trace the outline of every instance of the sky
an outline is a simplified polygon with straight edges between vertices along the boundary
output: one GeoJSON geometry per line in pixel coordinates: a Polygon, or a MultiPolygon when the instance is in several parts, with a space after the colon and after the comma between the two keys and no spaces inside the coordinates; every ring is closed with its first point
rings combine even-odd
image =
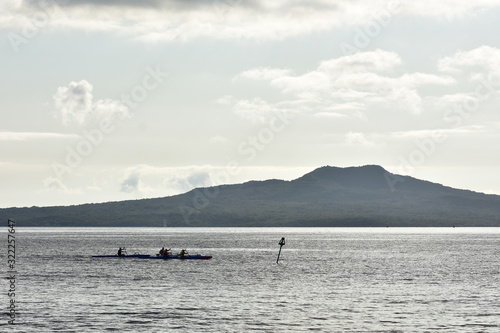
{"type": "Polygon", "coordinates": [[[461,1],[349,0],[262,1],[232,0],[49,0],[39,1],[5,0],[0,3],[0,207],[56,206],[170,196],[201,187],[269,179],[291,180],[324,165],[342,167],[378,164],[390,172],[488,194],[500,194],[500,37],[500,0],[461,1]]]}

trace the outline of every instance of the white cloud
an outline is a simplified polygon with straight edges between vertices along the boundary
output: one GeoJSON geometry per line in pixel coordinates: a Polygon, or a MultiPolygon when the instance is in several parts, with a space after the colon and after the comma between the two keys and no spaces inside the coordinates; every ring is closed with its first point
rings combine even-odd
{"type": "Polygon", "coordinates": [[[399,80],[404,86],[413,87],[417,87],[421,85],[438,85],[449,86],[455,84],[457,80],[449,76],[442,76],[438,75],[416,72],[415,73],[405,74],[400,77],[399,80]]]}
{"type": "Polygon", "coordinates": [[[333,118],[342,118],[346,116],[344,115],[339,113],[333,112],[319,112],[313,115],[316,117],[333,118]]]}
{"type": "Polygon", "coordinates": [[[255,98],[251,101],[243,99],[234,104],[234,111],[241,116],[254,120],[270,110],[275,112],[292,103],[300,101],[302,108],[298,111],[315,114],[319,116],[333,116],[337,117],[344,113],[359,117],[360,111],[394,109],[416,114],[422,113],[423,107],[423,98],[416,89],[428,85],[451,86],[455,84],[456,80],[449,76],[443,76],[418,72],[410,73],[401,73],[400,65],[404,62],[397,53],[377,49],[377,50],[349,55],[320,62],[316,69],[297,76],[287,70],[267,68],[258,68],[245,71],[236,77],[267,81],[270,86],[278,89],[285,94],[289,95],[291,99],[277,103],[270,103],[259,98],[255,98]]]}
{"type": "Polygon", "coordinates": [[[331,85],[331,78],[323,72],[313,71],[299,76],[285,76],[273,79],[270,83],[273,86],[279,89],[284,93],[289,94],[293,94],[305,97],[315,97],[318,93],[323,92],[327,93],[331,85]]]}
{"type": "Polygon", "coordinates": [[[7,6],[0,20],[0,27],[21,29],[36,22],[36,18],[45,15],[43,28],[59,29],[63,30],[72,29],[87,31],[109,31],[127,35],[137,39],[150,42],[184,40],[198,37],[229,38],[278,39],[321,31],[325,31],[341,26],[353,26],[366,24],[381,17],[390,19],[394,16],[417,16],[450,19],[467,15],[472,15],[478,11],[499,6],[498,1],[492,0],[478,0],[474,1],[452,0],[445,1],[423,0],[418,2],[377,0],[364,0],[360,1],[342,0],[272,1],[258,0],[254,1],[226,0],[204,1],[152,0],[134,1],[128,0],[114,1],[76,0],[30,2],[10,1],[13,5],[7,6]]]}
{"type": "Polygon", "coordinates": [[[259,80],[270,81],[277,78],[281,78],[284,76],[288,76],[291,72],[290,70],[286,69],[259,67],[261,68],[257,68],[245,71],[238,75],[235,79],[244,79],[259,80]]]}
{"type": "Polygon", "coordinates": [[[248,119],[255,123],[266,123],[278,113],[294,113],[300,110],[300,101],[270,103],[260,98],[255,98],[250,100],[246,99],[242,99],[238,101],[233,105],[233,109],[236,114],[243,118],[248,119]]]}
{"type": "Polygon", "coordinates": [[[91,116],[92,108],[92,98],[93,100],[92,92],[93,86],[85,80],[78,82],[73,81],[66,87],[59,87],[53,97],[56,109],[56,115],[62,122],[65,126],[73,122],[79,125],[83,125],[91,116]]]}
{"type": "Polygon", "coordinates": [[[440,109],[451,109],[456,106],[461,106],[469,104],[474,105],[478,104],[478,99],[470,93],[466,92],[462,92],[458,93],[442,95],[434,100],[434,106],[440,109]]]}
{"type": "Polygon", "coordinates": [[[331,73],[334,75],[344,72],[383,72],[394,69],[402,63],[400,56],[396,53],[378,49],[374,51],[362,52],[321,62],[318,68],[319,72],[331,73]]]}
{"type": "Polygon", "coordinates": [[[0,141],[27,141],[31,140],[52,139],[73,139],[78,138],[78,135],[72,134],[51,133],[37,132],[0,132],[0,141]]]}
{"type": "Polygon", "coordinates": [[[398,109],[406,110],[418,115],[422,110],[422,99],[415,89],[410,89],[404,86],[399,87],[394,87],[391,92],[388,96],[388,100],[392,101],[392,106],[398,109]]]}
{"type": "Polygon", "coordinates": [[[5,12],[19,8],[21,5],[23,0],[4,0],[0,2],[0,9],[5,12]]]}
{"type": "Polygon", "coordinates": [[[99,100],[93,103],[93,86],[85,80],[77,82],[73,81],[66,87],[59,87],[53,97],[56,110],[54,115],[65,125],[74,124],[78,126],[84,126],[92,123],[96,123],[102,119],[107,118],[113,120],[118,116],[121,120],[130,116],[128,108],[120,101],[109,99],[99,100]]]}
{"type": "Polygon", "coordinates": [[[360,110],[364,108],[366,106],[362,103],[356,102],[349,102],[351,103],[347,103],[338,105],[330,106],[332,107],[326,109],[334,111],[343,110],[360,110]]]}
{"type": "Polygon", "coordinates": [[[141,175],[141,167],[139,166],[140,167],[135,167],[127,170],[126,169],[124,178],[121,183],[120,191],[130,193],[140,191],[141,179],[140,181],[141,175]]]}
{"type": "Polygon", "coordinates": [[[346,142],[347,143],[351,145],[359,145],[367,147],[371,147],[375,145],[376,144],[372,141],[368,140],[362,132],[353,132],[351,131],[346,134],[345,138],[346,142]]]}
{"type": "Polygon", "coordinates": [[[414,130],[402,131],[394,132],[390,134],[391,137],[396,139],[409,138],[415,139],[424,138],[432,138],[438,136],[444,138],[450,135],[476,135],[479,133],[485,132],[486,128],[484,126],[476,125],[471,125],[467,126],[463,126],[455,128],[438,128],[434,129],[414,130]]]}
{"type": "Polygon", "coordinates": [[[254,98],[253,100],[249,100],[243,99],[238,101],[234,106],[234,112],[238,115],[244,118],[249,119],[253,121],[264,121],[263,118],[267,112],[272,111],[270,104],[259,98],[254,98]]]}
{"type": "Polygon", "coordinates": [[[97,120],[97,121],[105,118],[116,119],[114,118],[123,119],[131,117],[128,107],[122,102],[114,99],[106,98],[108,99],[100,100],[96,101],[93,105],[93,110],[92,108],[93,115],[93,119],[97,120]]]}
{"type": "Polygon", "coordinates": [[[407,1],[401,2],[402,12],[407,15],[411,14],[412,15],[426,17],[431,17],[448,20],[459,18],[467,15],[471,15],[477,11],[487,8],[498,7],[499,3],[495,0],[480,0],[472,2],[469,1],[457,0],[435,1],[429,0],[417,1],[419,2],[411,1],[407,1]]]}
{"type": "Polygon", "coordinates": [[[454,73],[461,72],[466,69],[478,71],[486,70],[495,73],[497,76],[500,75],[500,49],[489,46],[481,46],[481,47],[468,51],[460,51],[450,57],[445,57],[440,60],[438,64],[438,69],[443,72],[454,73]]]}

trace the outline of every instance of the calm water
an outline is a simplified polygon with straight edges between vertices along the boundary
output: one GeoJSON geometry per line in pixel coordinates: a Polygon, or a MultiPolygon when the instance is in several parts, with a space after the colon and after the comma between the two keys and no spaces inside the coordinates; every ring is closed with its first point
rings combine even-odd
{"type": "MultiPolygon", "coordinates": [[[[500,228],[421,228],[417,229],[375,228],[211,228],[196,229],[174,228],[151,229],[131,228],[17,228],[16,248],[18,277],[16,282],[17,326],[7,325],[8,317],[3,313],[0,331],[31,332],[311,332],[500,332],[500,228]],[[163,246],[214,256],[213,260],[197,261],[90,258],[94,254],[114,254],[119,246],[125,246],[129,253],[154,254],[163,246]],[[276,261],[280,237],[286,237],[279,265],[276,261]]],[[[7,233],[4,229],[3,237],[2,263],[7,266],[7,233]]],[[[8,279],[2,279],[3,309],[7,306],[8,279]]]]}

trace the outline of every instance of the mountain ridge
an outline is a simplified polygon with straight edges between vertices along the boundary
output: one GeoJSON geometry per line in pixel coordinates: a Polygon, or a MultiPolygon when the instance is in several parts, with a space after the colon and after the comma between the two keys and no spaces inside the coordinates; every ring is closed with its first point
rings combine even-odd
{"type": "Polygon", "coordinates": [[[291,181],[275,179],[197,188],[182,194],[168,197],[66,206],[15,208],[0,209],[0,216],[18,221],[20,226],[162,226],[165,220],[172,226],[336,226],[500,226],[500,196],[453,188],[441,184],[390,173],[377,164],[344,168],[329,166],[323,166],[291,181]]]}

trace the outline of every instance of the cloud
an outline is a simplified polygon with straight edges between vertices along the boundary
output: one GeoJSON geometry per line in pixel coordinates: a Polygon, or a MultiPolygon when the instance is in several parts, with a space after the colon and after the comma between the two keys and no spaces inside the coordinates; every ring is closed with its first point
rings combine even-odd
{"type": "Polygon", "coordinates": [[[417,87],[423,85],[437,85],[450,86],[456,84],[457,80],[449,76],[441,76],[439,75],[416,72],[409,74],[405,74],[400,77],[399,80],[404,86],[413,87],[417,87]]]}
{"type": "Polygon", "coordinates": [[[436,73],[406,72],[403,59],[397,53],[379,49],[321,61],[314,69],[299,74],[282,68],[259,67],[243,71],[235,76],[235,85],[244,80],[256,81],[282,93],[281,100],[269,100],[262,97],[238,98],[233,95],[220,99],[231,106],[234,113],[255,123],[265,123],[276,113],[298,114],[328,120],[372,120],[379,121],[390,115],[391,121],[385,122],[384,126],[401,126],[400,121],[409,121],[405,115],[411,114],[420,117],[421,121],[428,120],[458,123],[457,117],[468,118],[471,112],[479,107],[491,113],[495,110],[495,98],[500,96],[500,69],[498,76],[493,74],[500,68],[500,49],[487,46],[482,46],[476,49],[458,52],[437,61],[438,69],[436,73]],[[462,114],[457,108],[466,109],[467,114],[462,114]]]}
{"type": "Polygon", "coordinates": [[[0,10],[4,11],[5,12],[18,8],[19,8],[22,2],[22,0],[4,0],[0,2],[0,10]]]}
{"type": "Polygon", "coordinates": [[[500,92],[500,49],[485,45],[468,51],[460,51],[451,56],[442,58],[439,62],[438,69],[442,72],[462,77],[462,81],[469,83],[469,92],[461,95],[470,95],[461,98],[469,99],[474,98],[483,101],[500,92]]]}
{"type": "Polygon", "coordinates": [[[142,196],[147,196],[152,193],[163,193],[166,195],[181,193],[185,192],[197,187],[204,187],[213,185],[210,175],[210,170],[213,168],[208,166],[168,167],[159,167],[143,164],[127,168],[121,171],[122,177],[120,184],[120,192],[140,194],[142,196]]]}
{"type": "Polygon", "coordinates": [[[68,87],[59,87],[53,97],[57,112],[57,116],[65,126],[73,122],[79,125],[83,124],[91,117],[92,105],[92,85],[83,79],[82,81],[78,82],[71,81],[68,87]]]}
{"type": "Polygon", "coordinates": [[[276,1],[254,0],[216,0],[212,1],[194,0],[189,1],[173,0],[145,0],[141,1],[127,0],[53,0],[51,1],[10,1],[0,20],[0,27],[20,30],[36,22],[36,18],[45,15],[44,27],[61,30],[74,29],[86,31],[100,31],[113,32],[140,40],[150,42],[185,40],[201,37],[221,39],[280,39],[333,29],[338,27],[364,25],[379,17],[391,18],[392,16],[429,17],[441,19],[452,19],[466,15],[473,15],[479,11],[500,6],[495,0],[478,0],[474,1],[452,0],[444,1],[424,0],[417,2],[405,2],[381,0],[364,0],[358,1],[342,0],[276,1]]]}
{"type": "Polygon", "coordinates": [[[287,94],[293,94],[307,98],[313,98],[317,97],[317,94],[323,92],[328,92],[331,86],[331,79],[328,74],[317,71],[313,71],[297,76],[284,76],[276,78],[270,81],[271,86],[276,87],[284,93],[287,94]]]}
{"type": "Polygon", "coordinates": [[[317,112],[313,115],[316,117],[335,118],[345,118],[347,113],[354,114],[359,114],[359,112],[365,108],[365,104],[360,103],[356,102],[340,104],[329,107],[325,107],[322,112],[317,112]]]}
{"type": "Polygon", "coordinates": [[[399,87],[394,87],[391,91],[387,96],[387,100],[389,103],[389,105],[398,109],[401,109],[409,111],[414,114],[419,114],[422,110],[422,99],[416,90],[403,86],[399,87]]]}
{"type": "Polygon", "coordinates": [[[444,138],[450,135],[458,135],[462,136],[467,135],[476,135],[487,131],[486,127],[479,125],[470,125],[468,126],[463,126],[455,128],[443,128],[429,129],[417,130],[399,131],[391,133],[389,136],[394,139],[398,140],[406,138],[410,139],[432,138],[436,136],[442,137],[444,138]]]}
{"type": "Polygon", "coordinates": [[[232,106],[234,113],[243,118],[251,121],[252,123],[267,124],[272,121],[277,117],[280,118],[284,116],[289,119],[293,119],[295,115],[301,112],[306,112],[305,108],[309,108],[309,101],[301,100],[291,100],[273,103],[269,102],[259,97],[251,99],[245,99],[235,100],[232,106]]]}
{"type": "Polygon", "coordinates": [[[333,118],[342,118],[346,116],[344,115],[339,113],[333,112],[319,112],[314,115],[316,117],[333,118]]]}
{"type": "Polygon", "coordinates": [[[120,191],[123,192],[131,193],[132,192],[136,192],[140,190],[140,183],[141,171],[139,167],[131,170],[127,170],[126,175],[122,182],[121,183],[120,191]]]}
{"type": "Polygon", "coordinates": [[[473,96],[473,94],[466,92],[462,92],[458,93],[450,94],[443,95],[435,99],[434,104],[437,107],[441,109],[451,109],[456,106],[461,106],[469,104],[471,105],[475,105],[479,103],[478,98],[473,96]]]}
{"type": "Polygon", "coordinates": [[[235,113],[241,117],[251,120],[252,122],[256,122],[265,123],[272,114],[281,111],[278,107],[260,98],[255,98],[250,100],[244,99],[240,100],[236,102],[233,108],[235,113]]]}
{"type": "Polygon", "coordinates": [[[378,49],[373,51],[363,52],[322,61],[314,70],[301,74],[294,74],[288,70],[268,68],[259,68],[247,70],[236,76],[236,78],[263,81],[291,98],[285,101],[271,103],[259,98],[249,99],[242,99],[234,103],[234,112],[245,118],[255,120],[261,119],[263,114],[271,112],[278,112],[286,107],[288,113],[292,109],[296,111],[315,114],[323,117],[328,116],[339,117],[343,115],[348,115],[359,117],[361,111],[367,112],[375,110],[392,109],[418,114],[423,111],[423,99],[417,90],[421,87],[430,85],[451,86],[457,82],[453,77],[418,72],[410,73],[402,73],[401,66],[404,62],[397,53],[378,49]],[[296,104],[301,104],[301,108],[293,108],[296,104]]]}
{"type": "Polygon", "coordinates": [[[435,83],[448,84],[449,80],[440,79],[435,75],[416,73],[410,75],[406,74],[399,78],[394,75],[402,62],[400,56],[393,52],[378,49],[374,51],[358,53],[353,55],[336,58],[321,62],[316,70],[294,77],[287,76],[281,79],[276,78],[270,83],[287,93],[300,93],[306,90],[322,94],[328,94],[339,99],[343,97],[347,100],[362,98],[377,98],[377,95],[391,93],[395,88],[406,87],[411,88],[418,84],[435,83]]]}
{"type": "Polygon", "coordinates": [[[133,0],[118,0],[120,1],[113,0],[65,0],[60,3],[62,3],[68,6],[76,6],[74,7],[83,6],[108,7],[129,7],[133,8],[137,7],[141,8],[155,8],[160,9],[164,3],[168,2],[173,3],[180,1],[176,1],[148,0],[143,0],[139,1],[133,0]]]}
{"type": "Polygon", "coordinates": [[[74,139],[79,137],[78,135],[70,134],[53,133],[37,132],[0,132],[0,141],[24,141],[37,140],[35,141],[46,139],[74,139]]]}
{"type": "Polygon", "coordinates": [[[445,57],[440,60],[438,64],[438,69],[443,72],[454,73],[459,73],[466,69],[479,71],[486,70],[494,72],[496,75],[500,75],[500,49],[489,46],[481,46],[481,47],[468,51],[461,51],[449,57],[445,57]]]}
{"type": "Polygon", "coordinates": [[[62,180],[56,177],[48,177],[43,180],[44,187],[45,185],[45,190],[53,191],[54,190],[58,192],[60,192],[64,194],[80,194],[82,190],[78,189],[71,189],[66,186],[62,181],[62,180]]]}
{"type": "Polygon", "coordinates": [[[358,132],[353,132],[351,131],[346,134],[345,139],[347,144],[354,145],[359,145],[367,147],[371,147],[375,145],[376,144],[372,141],[366,139],[364,133],[358,132]]]}
{"type": "Polygon", "coordinates": [[[235,79],[244,79],[259,80],[270,81],[274,79],[281,78],[290,74],[291,70],[285,69],[270,68],[264,67],[257,68],[245,71],[238,75],[235,79]]]}
{"type": "Polygon", "coordinates": [[[121,119],[125,119],[131,117],[128,107],[120,101],[113,99],[107,98],[108,99],[99,100],[93,104],[92,115],[93,119],[98,120],[106,118],[116,119],[115,118],[121,119]]]}
{"type": "Polygon", "coordinates": [[[336,74],[344,72],[384,72],[393,69],[398,66],[401,65],[402,61],[400,57],[397,53],[378,49],[377,50],[368,52],[362,52],[351,55],[333,59],[321,62],[318,69],[321,72],[336,74]]]}
{"type": "Polygon", "coordinates": [[[128,108],[120,101],[109,99],[99,100],[93,103],[93,86],[84,79],[78,82],[72,81],[65,87],[59,87],[53,97],[55,108],[55,115],[65,126],[73,124],[79,126],[83,126],[95,123],[105,118],[113,120],[118,116],[121,120],[130,116],[128,108]]]}

